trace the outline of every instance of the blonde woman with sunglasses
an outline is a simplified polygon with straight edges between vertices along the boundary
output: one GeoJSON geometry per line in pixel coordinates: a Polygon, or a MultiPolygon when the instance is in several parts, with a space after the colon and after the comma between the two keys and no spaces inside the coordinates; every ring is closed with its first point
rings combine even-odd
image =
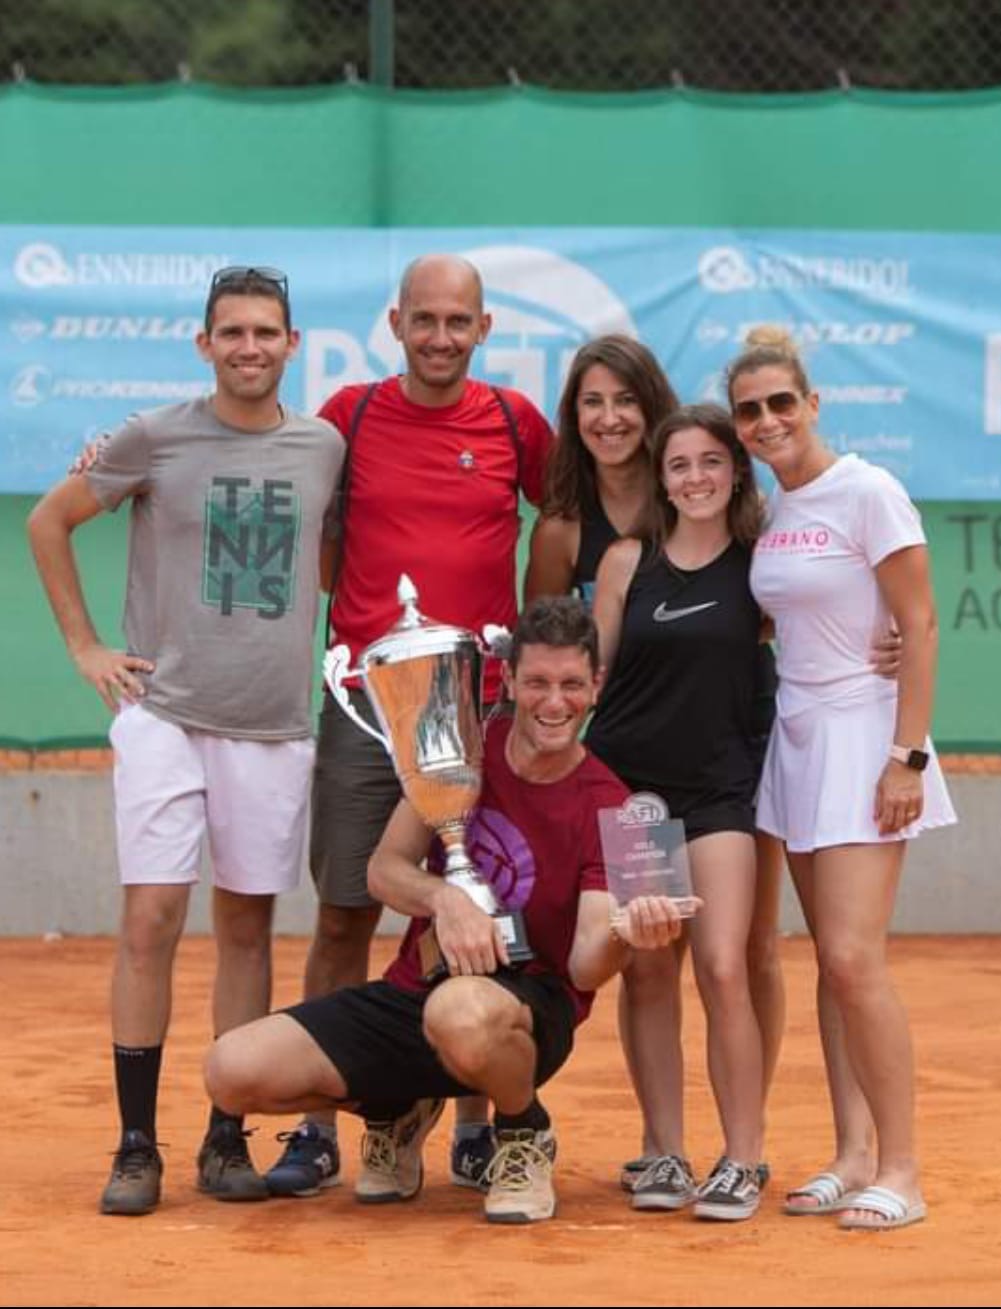
{"type": "Polygon", "coordinates": [[[886,967],[886,941],[908,839],[956,819],[929,736],[938,635],[925,540],[917,512],[896,478],[852,454],[838,457],[817,434],[819,402],[788,333],[765,327],[750,334],[746,350],[728,368],[728,392],[738,435],[747,452],[770,468],[778,481],[767,524],[755,548],[750,583],[758,603],[775,622],[780,680],[777,715],[765,761],[757,812],[758,827],[782,839],[818,960],[818,1012],[835,1128],[835,1155],[825,1168],[787,1196],[785,1211],[800,1216],[839,1212],[841,1228],[884,1230],[908,1225],[925,1217],[914,1144],[913,1064],[907,1019],[886,967]],[[897,682],[879,678],[870,665],[869,646],[893,621],[902,639],[897,682]]]}

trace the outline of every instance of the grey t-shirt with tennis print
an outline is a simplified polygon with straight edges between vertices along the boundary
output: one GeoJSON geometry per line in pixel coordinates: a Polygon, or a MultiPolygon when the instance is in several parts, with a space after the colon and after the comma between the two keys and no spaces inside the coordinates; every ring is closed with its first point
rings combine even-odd
{"type": "Polygon", "coordinates": [[[334,500],[346,447],[340,433],[326,421],[285,411],[276,428],[254,433],[226,426],[216,418],[208,397],[133,415],[103,443],[97,462],[85,475],[101,506],[112,511],[131,496],[124,630],[130,651],[155,662],[143,703],[148,710],[181,726],[227,736],[263,740],[293,739],[310,735],[313,636],[319,601],[320,538],[332,532],[334,500]]]}

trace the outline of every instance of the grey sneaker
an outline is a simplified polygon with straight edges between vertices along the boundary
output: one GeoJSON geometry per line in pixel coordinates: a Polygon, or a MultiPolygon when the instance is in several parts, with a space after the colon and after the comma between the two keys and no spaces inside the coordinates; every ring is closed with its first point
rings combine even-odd
{"type": "Polygon", "coordinates": [[[163,1166],[162,1159],[155,1146],[142,1131],[131,1129],[123,1134],[120,1146],[115,1154],[110,1178],[101,1196],[100,1209],[103,1214],[136,1216],[150,1213],[160,1201],[163,1166]]]}
{"type": "Polygon", "coordinates": [[[695,1200],[697,1189],[695,1179],[689,1161],[677,1155],[668,1155],[655,1158],[633,1184],[631,1206],[639,1210],[680,1210],[695,1200]]]}
{"type": "Polygon", "coordinates": [[[757,1210],[760,1200],[760,1191],[755,1168],[739,1164],[724,1156],[717,1168],[699,1188],[694,1207],[695,1216],[699,1218],[732,1221],[750,1218],[757,1210]]]}
{"type": "Polygon", "coordinates": [[[209,1131],[204,1140],[197,1159],[197,1184],[199,1190],[220,1200],[242,1202],[268,1199],[269,1192],[263,1177],[256,1172],[250,1158],[246,1142],[250,1132],[244,1130],[235,1122],[230,1120],[220,1123],[209,1131]]]}
{"type": "Polygon", "coordinates": [[[372,1204],[408,1200],[417,1196],[423,1184],[422,1148],[424,1141],[442,1114],[444,1107],[444,1099],[419,1099],[409,1112],[392,1122],[367,1121],[361,1144],[362,1169],[355,1186],[355,1196],[358,1201],[372,1204]]]}
{"type": "Polygon", "coordinates": [[[652,1154],[646,1154],[627,1161],[622,1165],[620,1175],[620,1183],[621,1189],[627,1192],[632,1192],[639,1178],[658,1157],[652,1154]]]}
{"type": "Polygon", "coordinates": [[[550,1130],[515,1129],[497,1131],[497,1149],[485,1175],[490,1187],[483,1203],[487,1222],[509,1224],[523,1224],[550,1219],[555,1213],[556,1201],[552,1178],[556,1149],[556,1140],[550,1130]]]}

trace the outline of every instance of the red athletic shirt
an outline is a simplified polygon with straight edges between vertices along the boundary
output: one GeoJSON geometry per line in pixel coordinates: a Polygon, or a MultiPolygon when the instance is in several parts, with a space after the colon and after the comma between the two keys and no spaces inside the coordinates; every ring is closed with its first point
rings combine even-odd
{"type": "MultiPolygon", "coordinates": [[[[384,634],[398,619],[397,587],[400,574],[406,572],[418,587],[420,611],[429,618],[479,632],[488,622],[512,626],[517,616],[516,553],[519,535],[518,490],[534,505],[541,501],[543,473],[552,438],[548,423],[529,400],[516,391],[503,389],[520,436],[520,463],[506,415],[489,385],[469,379],[458,403],[441,408],[413,404],[404,396],[398,377],[378,383],[351,438],[352,417],[369,387],[355,384],[336,391],[319,412],[349,440],[349,467],[341,559],[328,641],[348,644],[354,661],[361,649],[384,634]]],[[[484,698],[496,699],[500,673],[488,664],[484,698]]]]}
{"type": "MultiPolygon", "coordinates": [[[[506,762],[503,746],[512,721],[501,717],[487,731],[483,784],[479,803],[467,826],[465,850],[504,906],[523,910],[527,937],[536,957],[525,965],[525,971],[554,973],[561,979],[574,1006],[577,1023],[588,1016],[594,995],[572,987],[566,969],[576,927],[578,900],[582,891],[607,888],[597,815],[599,809],[623,805],[630,793],[618,778],[590,752],[574,771],[556,783],[531,783],[517,777],[506,762]]],[[[385,973],[386,980],[407,991],[425,991],[417,940],[428,925],[428,919],[412,919],[396,957],[385,973]]],[[[437,841],[428,866],[438,872],[443,864],[437,841]]]]}

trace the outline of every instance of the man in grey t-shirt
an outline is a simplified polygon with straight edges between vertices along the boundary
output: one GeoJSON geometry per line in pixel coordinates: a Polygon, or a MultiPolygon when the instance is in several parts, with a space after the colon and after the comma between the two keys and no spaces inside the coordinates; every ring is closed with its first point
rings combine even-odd
{"type": "MultiPolygon", "coordinates": [[[[152,1211],[160,1199],[162,1161],[156,1147],[156,1103],[161,1055],[169,1018],[173,963],[204,834],[209,837],[214,873],[213,917],[218,950],[213,1017],[216,1035],[267,1013],[270,1005],[270,936],[274,894],[295,887],[301,862],[313,752],[309,721],[313,633],[318,606],[320,548],[328,535],[344,456],[344,440],[330,423],[292,414],[278,402],[279,384],[300,337],[291,325],[286,278],[274,269],[228,268],[215,274],[196,346],[215,372],[216,390],[206,398],[135,415],[103,442],[86,476],[71,476],[41,499],[28,522],[36,562],[71,657],[116,715],[110,734],[115,753],[115,807],[124,908],[112,988],[114,1061],[122,1135],[100,1209],[112,1215],[152,1211]],[[128,499],[131,507],[125,616],[126,652],[100,642],[87,611],[70,538],[77,526],[128,499]]],[[[198,1160],[198,1187],[222,1200],[266,1199],[267,1188],[250,1161],[242,1121],[213,1108],[198,1160]]]]}

